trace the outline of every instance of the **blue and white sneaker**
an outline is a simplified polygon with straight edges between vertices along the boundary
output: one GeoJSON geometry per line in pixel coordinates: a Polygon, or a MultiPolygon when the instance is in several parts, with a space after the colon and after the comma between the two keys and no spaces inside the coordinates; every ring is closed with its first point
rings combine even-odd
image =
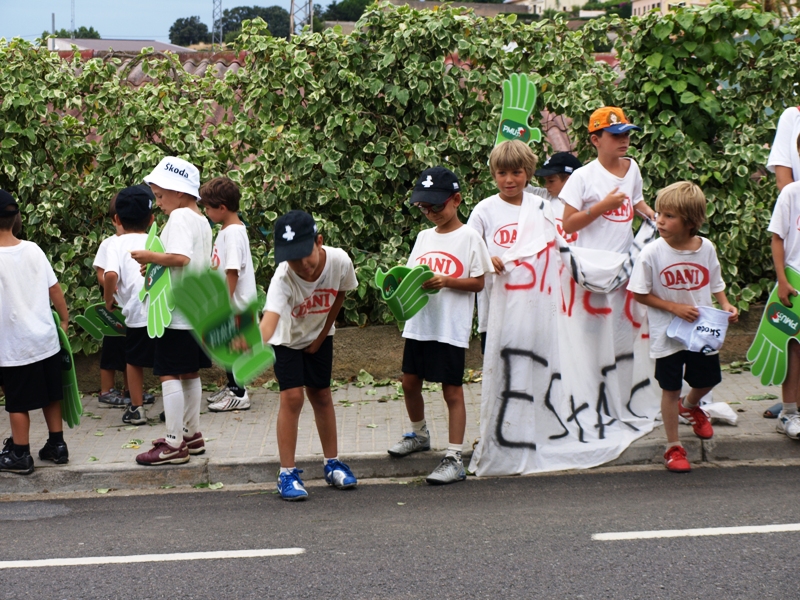
{"type": "Polygon", "coordinates": [[[292,501],[304,500],[308,497],[308,493],[304,487],[303,483],[299,476],[303,471],[295,468],[291,472],[279,473],[277,488],[283,500],[292,501]]]}
{"type": "Polygon", "coordinates": [[[325,479],[328,484],[334,486],[339,489],[346,489],[355,487],[357,484],[357,480],[347,465],[337,459],[332,459],[327,461],[324,467],[325,479]]]}

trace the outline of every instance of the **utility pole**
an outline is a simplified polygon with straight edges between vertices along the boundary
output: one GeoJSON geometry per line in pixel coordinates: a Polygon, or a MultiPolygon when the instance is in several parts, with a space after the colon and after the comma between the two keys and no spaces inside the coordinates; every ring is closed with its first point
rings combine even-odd
{"type": "Polygon", "coordinates": [[[75,38],[75,0],[71,0],[71,39],[74,40],[75,38]]]}
{"type": "Polygon", "coordinates": [[[222,0],[212,0],[213,5],[212,12],[212,51],[216,44],[221,51],[222,48],[223,39],[222,16],[222,0]]]}
{"type": "Polygon", "coordinates": [[[313,0],[292,0],[290,12],[290,35],[296,35],[298,28],[301,32],[304,25],[308,25],[313,30],[313,0]]]}

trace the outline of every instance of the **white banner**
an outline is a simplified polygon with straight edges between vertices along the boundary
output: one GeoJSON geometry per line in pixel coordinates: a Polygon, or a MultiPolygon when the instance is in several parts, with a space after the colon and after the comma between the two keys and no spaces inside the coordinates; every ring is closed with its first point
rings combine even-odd
{"type": "MultiPolygon", "coordinates": [[[[549,206],[544,203],[521,208],[518,237],[523,244],[508,249],[506,273],[496,277],[491,300],[483,378],[481,417],[481,437],[469,468],[479,476],[518,474],[593,467],[617,458],[634,440],[650,432],[660,411],[660,391],[653,376],[654,363],[649,357],[649,340],[645,311],[624,288],[612,282],[612,293],[592,292],[578,285],[570,273],[579,268],[588,279],[599,268],[595,281],[616,279],[599,256],[585,262],[559,244],[549,206]],[[535,243],[523,243],[523,230],[526,236],[535,243]]],[[[638,237],[633,259],[641,245],[653,238],[654,229],[646,223],[638,237]]],[[[611,266],[622,267],[617,254],[611,266]]]]}

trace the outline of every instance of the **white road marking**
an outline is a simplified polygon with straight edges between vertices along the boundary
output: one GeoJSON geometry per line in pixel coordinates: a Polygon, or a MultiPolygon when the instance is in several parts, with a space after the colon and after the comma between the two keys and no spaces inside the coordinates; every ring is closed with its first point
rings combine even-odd
{"type": "Polygon", "coordinates": [[[229,551],[196,552],[164,554],[152,554],[120,556],[85,557],[8,561],[0,561],[0,569],[71,566],[138,563],[151,562],[184,561],[219,559],[250,558],[297,555],[305,553],[305,548],[281,548],[277,549],[260,549],[229,551]]]}
{"type": "Polygon", "coordinates": [[[759,526],[746,526],[688,529],[674,530],[598,533],[592,535],[592,540],[599,541],[611,541],[665,538],[711,536],[787,532],[800,531],[800,523],[793,524],[783,524],[759,526]]]}

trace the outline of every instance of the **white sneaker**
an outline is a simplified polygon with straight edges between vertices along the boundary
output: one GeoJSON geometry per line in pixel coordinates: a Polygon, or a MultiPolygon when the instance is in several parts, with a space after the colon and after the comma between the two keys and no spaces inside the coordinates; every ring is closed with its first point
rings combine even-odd
{"type": "Polygon", "coordinates": [[[458,457],[450,456],[446,456],[431,474],[426,479],[427,484],[438,485],[446,484],[466,480],[466,475],[462,460],[458,457]]]}
{"type": "Polygon", "coordinates": [[[213,394],[209,396],[206,400],[209,404],[212,404],[218,402],[227,396],[230,392],[230,388],[224,387],[219,390],[213,394]]]}
{"type": "Polygon", "coordinates": [[[216,402],[208,406],[209,410],[213,412],[221,412],[239,410],[248,410],[250,407],[249,397],[246,391],[241,398],[235,395],[235,393],[228,389],[225,389],[226,395],[216,402]]]}
{"type": "Polygon", "coordinates": [[[783,433],[788,437],[792,439],[800,439],[800,413],[784,413],[782,410],[777,419],[776,429],[779,433],[783,433]]]}

